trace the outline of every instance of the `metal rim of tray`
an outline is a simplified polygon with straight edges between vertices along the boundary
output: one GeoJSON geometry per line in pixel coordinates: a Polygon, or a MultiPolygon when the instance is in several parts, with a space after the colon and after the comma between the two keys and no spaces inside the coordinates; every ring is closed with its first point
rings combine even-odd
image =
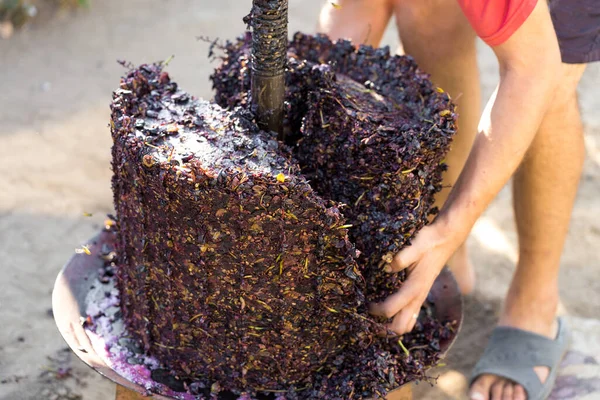
{"type": "MultiPolygon", "coordinates": [[[[90,340],[81,324],[81,317],[86,317],[86,297],[97,277],[103,262],[98,256],[103,244],[110,244],[114,242],[114,233],[103,231],[89,241],[88,247],[92,255],[82,254],[74,254],[65,265],[57,276],[52,295],[52,308],[56,324],[65,341],[72,350],[84,363],[103,376],[117,384],[139,393],[148,395],[146,389],[125,378],[109,367],[103,358],[95,352],[90,340]]],[[[444,320],[457,321],[458,325],[453,337],[440,343],[441,353],[445,354],[450,348],[455,340],[462,324],[463,303],[457,283],[449,270],[445,267],[436,280],[429,294],[429,300],[435,303],[435,312],[437,317],[444,320]]],[[[157,399],[172,399],[163,395],[152,393],[151,397],[157,399]]]]}

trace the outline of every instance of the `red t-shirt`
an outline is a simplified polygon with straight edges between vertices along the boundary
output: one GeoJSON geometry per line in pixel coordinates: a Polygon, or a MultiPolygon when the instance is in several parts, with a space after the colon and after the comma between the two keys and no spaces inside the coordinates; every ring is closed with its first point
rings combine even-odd
{"type": "Polygon", "coordinates": [[[458,0],[463,11],[479,37],[491,46],[497,46],[503,43],[511,37],[526,20],[536,6],[537,0],[458,0]]]}

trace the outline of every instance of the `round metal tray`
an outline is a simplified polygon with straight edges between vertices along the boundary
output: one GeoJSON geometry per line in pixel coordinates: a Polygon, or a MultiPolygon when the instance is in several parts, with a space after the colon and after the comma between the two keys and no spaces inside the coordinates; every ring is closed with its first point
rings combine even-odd
{"type": "MultiPolygon", "coordinates": [[[[85,363],[99,373],[117,384],[142,394],[148,394],[145,389],[120,375],[108,366],[105,360],[96,353],[81,323],[81,317],[86,317],[85,311],[87,307],[86,300],[104,262],[98,256],[103,244],[107,244],[114,248],[115,233],[103,231],[89,241],[87,245],[92,255],[82,254],[74,254],[59,273],[54,286],[52,297],[52,304],[55,321],[62,336],[74,353],[85,363]]],[[[453,343],[458,333],[462,320],[463,303],[458,286],[451,272],[446,267],[438,277],[433,286],[429,295],[429,300],[435,304],[435,312],[437,317],[443,320],[457,321],[458,326],[453,337],[440,343],[441,352],[446,353],[453,343]]],[[[163,395],[151,394],[153,399],[171,399],[163,395]]]]}

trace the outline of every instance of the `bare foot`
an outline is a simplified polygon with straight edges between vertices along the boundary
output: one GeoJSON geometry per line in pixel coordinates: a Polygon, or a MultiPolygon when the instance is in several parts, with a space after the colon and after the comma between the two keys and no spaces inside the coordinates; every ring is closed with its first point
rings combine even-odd
{"type": "MultiPolygon", "coordinates": [[[[505,326],[514,327],[539,334],[552,339],[556,337],[558,330],[555,314],[558,301],[558,295],[539,296],[535,299],[530,295],[515,295],[510,293],[519,291],[510,289],[504,310],[499,322],[499,326],[505,326]]],[[[523,387],[507,379],[493,375],[481,375],[472,385],[469,391],[469,399],[474,400],[527,400],[527,395],[523,387]]],[[[548,377],[550,372],[548,367],[535,367],[534,370],[543,384],[548,377]]]]}
{"type": "Polygon", "coordinates": [[[466,244],[462,244],[456,251],[447,263],[454,275],[456,279],[462,294],[467,295],[472,293],[474,289],[476,278],[474,269],[469,257],[466,244]]]}

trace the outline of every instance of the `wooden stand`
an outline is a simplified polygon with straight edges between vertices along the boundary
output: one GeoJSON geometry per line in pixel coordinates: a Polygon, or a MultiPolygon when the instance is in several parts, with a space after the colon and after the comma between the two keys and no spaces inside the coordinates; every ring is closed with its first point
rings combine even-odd
{"type": "Polygon", "coordinates": [[[387,400],[413,400],[412,390],[412,386],[413,385],[409,384],[404,385],[404,386],[388,395],[386,399],[387,400]]]}
{"type": "Polygon", "coordinates": [[[120,385],[117,385],[116,392],[116,396],[115,400],[137,400],[146,399],[148,398],[144,396],[135,391],[133,391],[120,385]]]}
{"type": "MultiPolygon", "coordinates": [[[[119,385],[117,385],[116,396],[116,400],[144,400],[148,398],[136,392],[119,385]]],[[[407,385],[395,391],[387,397],[387,400],[413,400],[412,393],[412,385],[407,385]]]]}

